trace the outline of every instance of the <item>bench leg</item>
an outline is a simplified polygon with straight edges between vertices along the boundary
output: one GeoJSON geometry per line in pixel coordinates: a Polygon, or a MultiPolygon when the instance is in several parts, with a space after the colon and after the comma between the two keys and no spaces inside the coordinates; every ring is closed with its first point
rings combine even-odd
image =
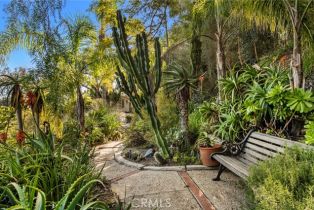
{"type": "Polygon", "coordinates": [[[221,163],[219,169],[217,176],[218,177],[211,179],[214,181],[220,181],[220,176],[222,172],[226,169],[221,163]]]}

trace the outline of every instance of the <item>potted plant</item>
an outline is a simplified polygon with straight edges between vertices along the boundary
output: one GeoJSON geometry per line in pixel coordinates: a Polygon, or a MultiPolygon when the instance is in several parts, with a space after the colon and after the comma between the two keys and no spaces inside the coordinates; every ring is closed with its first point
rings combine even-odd
{"type": "Polygon", "coordinates": [[[197,145],[199,149],[200,154],[200,158],[203,165],[212,167],[214,166],[218,166],[219,164],[217,161],[210,158],[210,155],[213,153],[221,151],[221,144],[217,144],[218,140],[214,135],[209,134],[205,131],[204,131],[202,132],[201,132],[197,140],[197,145]]]}

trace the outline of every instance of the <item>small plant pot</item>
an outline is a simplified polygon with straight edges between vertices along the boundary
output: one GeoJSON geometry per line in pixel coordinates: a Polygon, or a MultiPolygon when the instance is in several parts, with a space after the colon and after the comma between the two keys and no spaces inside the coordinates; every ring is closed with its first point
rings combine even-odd
{"type": "Polygon", "coordinates": [[[211,154],[217,152],[221,151],[221,144],[216,144],[212,147],[199,147],[200,154],[200,158],[203,165],[213,167],[220,165],[218,164],[220,163],[215,160],[212,160],[210,157],[211,154]]]}

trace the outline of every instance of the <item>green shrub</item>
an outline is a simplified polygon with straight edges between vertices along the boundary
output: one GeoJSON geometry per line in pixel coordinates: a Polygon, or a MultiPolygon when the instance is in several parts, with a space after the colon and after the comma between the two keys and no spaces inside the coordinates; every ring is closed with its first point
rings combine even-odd
{"type": "Polygon", "coordinates": [[[151,127],[150,121],[146,113],[144,111],[143,115],[144,119],[139,119],[141,118],[137,115],[136,115],[133,117],[129,128],[128,127],[127,135],[132,135],[132,132],[136,133],[138,132],[148,141],[154,144],[155,144],[154,135],[154,134],[151,127]]]}
{"type": "Polygon", "coordinates": [[[306,150],[294,147],[296,148],[287,148],[284,154],[279,155],[269,160],[263,162],[251,169],[248,184],[251,190],[250,190],[253,207],[256,209],[273,209],[296,210],[312,209],[314,205],[314,150],[306,150]]]}
{"type": "Polygon", "coordinates": [[[65,121],[63,125],[62,136],[63,141],[68,142],[66,143],[71,143],[72,145],[76,145],[78,143],[80,136],[80,132],[79,127],[77,121],[73,119],[68,119],[70,120],[65,121]]]}
{"type": "Polygon", "coordinates": [[[144,137],[140,131],[134,130],[130,130],[127,134],[127,136],[125,144],[128,147],[137,147],[142,146],[147,144],[148,142],[144,137]]]}
{"type": "Polygon", "coordinates": [[[314,145],[314,121],[309,121],[305,127],[306,128],[306,132],[305,139],[307,144],[309,144],[314,145]]]}
{"type": "Polygon", "coordinates": [[[90,142],[91,144],[98,143],[102,143],[105,138],[108,140],[114,140],[119,137],[119,133],[118,131],[120,127],[120,122],[116,114],[110,112],[110,110],[109,110],[104,107],[100,107],[99,109],[93,110],[88,113],[86,119],[86,129],[88,134],[87,138],[90,142]]]}
{"type": "Polygon", "coordinates": [[[200,109],[195,109],[189,116],[189,129],[192,134],[197,137],[199,135],[201,127],[205,124],[207,124],[206,121],[207,121],[204,117],[203,113],[198,110],[200,109]]]}
{"type": "Polygon", "coordinates": [[[161,125],[161,130],[163,135],[165,135],[168,129],[171,128],[179,123],[179,117],[177,105],[175,102],[175,98],[172,96],[167,95],[163,92],[165,91],[159,91],[157,95],[157,99],[158,115],[161,125]]]}
{"type": "Polygon", "coordinates": [[[168,144],[175,148],[180,152],[185,152],[189,150],[190,149],[189,146],[185,140],[185,136],[183,132],[182,132],[180,128],[176,127],[169,128],[166,134],[165,137],[167,140],[168,144]]]}
{"type": "Polygon", "coordinates": [[[61,144],[56,143],[52,134],[46,135],[42,134],[40,138],[35,138],[27,136],[25,143],[20,144],[18,148],[5,144],[1,144],[1,150],[5,152],[0,152],[0,205],[4,208],[17,205],[28,206],[26,209],[33,209],[34,196],[41,196],[41,201],[50,209],[66,195],[67,201],[62,200],[67,203],[73,202],[74,207],[85,203],[90,196],[90,188],[98,181],[94,181],[99,177],[99,173],[96,173],[90,162],[90,148],[86,145],[77,144],[76,147],[65,145],[65,141],[61,144]],[[20,196],[27,196],[25,199],[20,196]],[[76,201],[72,200],[76,197],[76,201]]]}

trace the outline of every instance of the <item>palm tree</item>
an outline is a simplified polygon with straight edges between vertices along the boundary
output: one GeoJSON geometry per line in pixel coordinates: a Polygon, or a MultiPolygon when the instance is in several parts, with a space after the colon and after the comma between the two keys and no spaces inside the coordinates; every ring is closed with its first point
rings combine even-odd
{"type": "MultiPolygon", "coordinates": [[[[71,20],[64,20],[66,27],[67,33],[65,39],[65,44],[67,49],[63,55],[66,62],[69,66],[69,70],[71,71],[74,76],[73,81],[76,91],[76,112],[79,125],[81,131],[83,132],[85,127],[85,118],[84,113],[85,105],[81,87],[84,74],[88,68],[87,58],[85,55],[84,50],[91,46],[89,45],[96,40],[96,35],[94,26],[89,18],[85,16],[81,16],[71,20]]],[[[85,54],[88,55],[88,53],[85,54]]]]}
{"type": "Polygon", "coordinates": [[[22,116],[23,100],[22,85],[22,81],[25,79],[22,77],[17,76],[19,75],[13,76],[15,75],[0,75],[0,87],[1,93],[5,93],[7,95],[7,99],[10,106],[14,108],[16,115],[18,123],[18,129],[19,131],[23,131],[23,120],[22,116]]]}
{"type": "Polygon", "coordinates": [[[188,115],[189,117],[188,103],[190,96],[190,89],[197,89],[196,83],[197,85],[197,77],[193,73],[193,66],[189,64],[187,68],[186,65],[173,62],[169,65],[167,70],[165,73],[165,79],[164,86],[167,92],[174,94],[179,108],[180,114],[180,126],[185,139],[188,143],[189,138],[188,115]]]}
{"type": "Polygon", "coordinates": [[[247,17],[252,20],[255,24],[271,26],[270,29],[276,30],[281,27],[283,30],[288,31],[292,28],[293,38],[293,49],[291,66],[292,72],[292,88],[304,88],[304,78],[302,58],[302,30],[309,32],[309,24],[312,19],[311,15],[313,14],[313,0],[253,0],[249,1],[243,0],[243,4],[244,11],[247,17]]]}
{"type": "Polygon", "coordinates": [[[99,33],[99,42],[101,43],[105,38],[105,31],[108,24],[113,24],[115,21],[117,6],[117,0],[94,0],[90,7],[90,10],[96,14],[97,19],[100,24],[99,33]]]}

